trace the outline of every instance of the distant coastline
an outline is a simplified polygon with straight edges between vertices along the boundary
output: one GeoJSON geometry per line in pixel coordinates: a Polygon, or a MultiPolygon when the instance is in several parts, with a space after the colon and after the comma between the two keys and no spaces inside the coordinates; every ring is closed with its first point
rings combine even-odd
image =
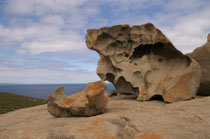
{"type": "Polygon", "coordinates": [[[20,83],[0,83],[0,85],[23,85],[20,83]]]}
{"type": "MultiPolygon", "coordinates": [[[[66,95],[71,95],[75,93],[79,92],[83,90],[87,87],[87,83],[81,84],[17,84],[1,83],[0,86],[0,92],[9,92],[14,93],[25,96],[33,97],[38,98],[47,99],[51,92],[52,93],[57,87],[61,86],[64,86],[64,91],[66,95]]],[[[111,92],[110,91],[115,89],[113,85],[110,83],[106,83],[107,87],[107,92],[111,92]]]]}

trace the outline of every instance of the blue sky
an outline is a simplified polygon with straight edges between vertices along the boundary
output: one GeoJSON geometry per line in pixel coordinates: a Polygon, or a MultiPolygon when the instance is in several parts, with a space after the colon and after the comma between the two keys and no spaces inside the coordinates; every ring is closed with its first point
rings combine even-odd
{"type": "Polygon", "coordinates": [[[97,53],[88,49],[85,44],[85,40],[86,30],[90,28],[99,28],[105,26],[110,26],[118,24],[123,24],[138,25],[151,22],[163,32],[172,42],[176,47],[184,53],[190,52],[205,43],[208,33],[210,33],[210,0],[105,0],[18,0],[0,0],[0,83],[85,83],[100,80],[96,73],[97,62],[99,58],[97,53]]]}

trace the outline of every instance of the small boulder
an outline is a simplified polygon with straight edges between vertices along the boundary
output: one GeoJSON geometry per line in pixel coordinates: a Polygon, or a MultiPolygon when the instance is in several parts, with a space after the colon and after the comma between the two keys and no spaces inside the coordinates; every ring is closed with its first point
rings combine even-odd
{"type": "Polygon", "coordinates": [[[108,101],[108,97],[106,91],[106,85],[104,81],[96,81],[98,82],[89,83],[87,87],[82,91],[78,93],[74,94],[70,96],[66,96],[64,93],[64,87],[60,87],[56,89],[55,90],[48,98],[48,100],[49,100],[47,109],[52,115],[58,117],[64,115],[71,116],[69,115],[76,116],[92,116],[97,115],[103,113],[107,105],[108,101]]]}

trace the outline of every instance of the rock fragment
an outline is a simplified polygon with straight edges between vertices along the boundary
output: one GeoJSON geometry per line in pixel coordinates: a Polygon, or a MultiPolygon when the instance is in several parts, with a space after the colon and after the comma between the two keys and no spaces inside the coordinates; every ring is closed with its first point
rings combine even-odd
{"type": "Polygon", "coordinates": [[[81,116],[92,116],[97,115],[103,113],[107,105],[108,101],[108,97],[106,91],[106,86],[105,82],[101,81],[90,83],[89,83],[87,87],[82,91],[78,93],[74,94],[70,96],[66,96],[64,93],[64,87],[60,87],[56,89],[55,90],[48,98],[49,101],[48,106],[48,111],[53,115],[57,117],[64,115],[81,116]]]}
{"type": "Polygon", "coordinates": [[[87,30],[86,43],[88,48],[96,51],[100,56],[97,69],[97,73],[101,79],[110,81],[115,87],[120,94],[133,94],[137,96],[137,100],[148,100],[157,95],[161,95],[166,102],[173,102],[193,98],[196,94],[200,83],[201,73],[201,69],[197,62],[191,58],[182,54],[181,52],[177,50],[165,35],[151,23],[137,26],[122,25],[118,25],[110,27],[105,27],[98,29],[91,29],[87,30]]]}

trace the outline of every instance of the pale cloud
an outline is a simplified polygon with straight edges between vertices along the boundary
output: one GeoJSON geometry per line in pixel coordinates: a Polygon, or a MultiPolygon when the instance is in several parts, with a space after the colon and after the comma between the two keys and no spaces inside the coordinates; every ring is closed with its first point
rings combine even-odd
{"type": "Polygon", "coordinates": [[[34,15],[34,14],[39,16],[41,15],[48,14],[49,12],[49,11],[53,13],[69,12],[69,13],[74,11],[78,6],[80,6],[86,2],[88,0],[61,0],[63,1],[57,0],[8,0],[8,3],[6,7],[7,12],[9,12],[13,14],[22,15],[30,15],[30,14],[34,15]]]}
{"type": "Polygon", "coordinates": [[[154,5],[158,5],[160,4],[160,0],[105,0],[107,1],[103,1],[104,3],[109,5],[112,9],[113,12],[117,12],[118,14],[123,11],[137,10],[140,9],[146,9],[154,5]]]}
{"type": "MultiPolygon", "coordinates": [[[[0,24],[0,47],[16,47],[15,52],[21,54],[34,55],[38,55],[44,53],[68,52],[69,53],[83,52],[87,50],[84,39],[84,35],[81,35],[81,31],[84,27],[88,25],[88,19],[98,14],[99,7],[94,5],[94,3],[90,3],[86,0],[76,0],[78,1],[66,0],[62,1],[58,0],[45,0],[47,1],[39,0],[8,0],[5,10],[8,14],[16,15],[15,19],[11,19],[9,24],[6,26],[0,24]],[[28,18],[22,18],[26,16],[28,18]]],[[[105,20],[101,19],[99,24],[104,24],[105,20]]]]}
{"type": "Polygon", "coordinates": [[[22,43],[22,44],[18,50],[15,52],[22,54],[26,54],[37,55],[42,53],[51,52],[58,52],[56,53],[63,52],[74,52],[76,53],[86,51],[82,48],[85,48],[85,45],[83,41],[76,41],[72,40],[66,41],[60,40],[62,41],[57,41],[51,40],[53,41],[45,42],[30,42],[22,43]]]}
{"type": "Polygon", "coordinates": [[[56,60],[37,59],[33,58],[28,59],[18,58],[0,58],[0,64],[5,66],[15,67],[30,68],[37,68],[54,69],[69,69],[69,71],[77,71],[75,70],[82,68],[78,65],[69,64],[68,62],[56,60]]]}
{"type": "Polygon", "coordinates": [[[209,0],[134,0],[61,0],[6,0],[4,7],[5,16],[10,17],[7,24],[0,23],[0,49],[6,49],[15,55],[22,57],[3,61],[9,64],[0,64],[0,82],[13,82],[17,79],[22,83],[65,83],[88,82],[98,80],[95,70],[99,56],[94,52],[87,49],[84,38],[87,28],[99,28],[105,26],[109,26],[117,24],[127,24],[136,25],[143,24],[147,22],[151,22],[163,32],[172,42],[178,49],[185,53],[193,51],[196,47],[200,46],[206,42],[206,37],[210,30],[210,4],[209,0]],[[51,61],[44,60],[24,59],[30,57],[48,56],[49,53],[55,56],[66,56],[65,62],[53,60],[51,61]],[[15,67],[10,63],[15,63],[20,65],[15,67]],[[68,60],[74,64],[65,63],[68,60]],[[78,67],[74,67],[75,62],[78,67]]]}
{"type": "Polygon", "coordinates": [[[199,10],[196,8],[201,8],[201,7],[206,5],[207,3],[208,5],[208,0],[164,0],[166,1],[162,1],[161,4],[166,10],[172,12],[172,11],[188,13],[193,11],[194,12],[195,10],[199,10]]]}
{"type": "Polygon", "coordinates": [[[111,23],[112,25],[121,24],[128,24],[132,26],[133,25],[139,25],[144,24],[151,21],[150,17],[146,15],[134,15],[126,14],[120,17],[121,18],[116,19],[111,23]]]}
{"type": "Polygon", "coordinates": [[[46,24],[52,24],[61,26],[64,25],[64,20],[61,16],[55,15],[47,15],[49,16],[42,17],[40,18],[40,22],[46,24]]]}
{"type": "Polygon", "coordinates": [[[200,46],[204,44],[206,41],[207,34],[210,32],[210,2],[197,0],[190,0],[182,1],[180,0],[174,1],[170,0],[172,1],[158,1],[158,6],[162,7],[161,11],[154,13],[153,13],[152,17],[143,13],[142,15],[140,10],[139,14],[129,12],[112,21],[112,25],[117,24],[127,24],[134,25],[143,24],[147,22],[151,22],[165,34],[172,42],[175,46],[177,48],[183,52],[183,53],[187,53],[192,52],[195,48],[200,46]],[[181,2],[181,7],[180,5],[181,2]]]}
{"type": "Polygon", "coordinates": [[[20,16],[18,17],[25,16],[32,16],[37,18],[41,18],[41,21],[49,22],[53,23],[55,21],[59,23],[64,22],[73,29],[73,28],[80,29],[84,27],[87,23],[89,17],[93,17],[99,13],[99,9],[98,5],[94,5],[98,3],[93,3],[88,0],[36,0],[8,0],[8,3],[5,9],[6,12],[10,14],[20,16]]]}
{"type": "Polygon", "coordinates": [[[99,17],[95,19],[94,18],[94,22],[90,24],[88,24],[87,28],[100,28],[108,25],[108,19],[102,18],[103,17],[99,17]]]}
{"type": "Polygon", "coordinates": [[[28,26],[22,27],[24,26],[8,27],[0,26],[0,38],[4,41],[11,42],[20,42],[30,40],[44,38],[50,37],[49,36],[54,33],[56,36],[59,30],[56,27],[48,25],[41,25],[33,23],[34,24],[32,24],[28,26]]]}
{"type": "Polygon", "coordinates": [[[1,65],[0,66],[0,83],[6,83],[4,82],[13,83],[29,83],[27,84],[34,83],[78,83],[84,83],[91,82],[99,80],[99,78],[100,77],[96,76],[95,72],[89,72],[73,71],[57,70],[41,68],[25,69],[27,68],[18,68],[1,65]]]}
{"type": "Polygon", "coordinates": [[[162,18],[162,22],[157,23],[160,27],[161,30],[165,33],[178,49],[185,53],[192,52],[195,48],[200,46],[204,44],[206,42],[206,38],[208,34],[210,31],[210,9],[209,11],[210,6],[207,6],[207,7],[199,11],[196,11],[186,15],[175,16],[177,17],[174,19],[170,19],[174,22],[170,25],[164,25],[163,22],[167,22],[167,18],[162,15],[161,17],[157,17],[158,19],[162,18]]]}
{"type": "Polygon", "coordinates": [[[10,47],[9,45],[17,43],[20,43],[16,50],[16,52],[23,54],[36,55],[47,52],[70,52],[74,53],[78,51],[85,52],[87,49],[85,45],[84,36],[81,35],[74,31],[69,30],[65,31],[63,31],[57,26],[46,24],[35,23],[28,26],[22,27],[13,27],[9,28],[9,27],[0,26],[0,33],[1,47],[10,47]]]}

